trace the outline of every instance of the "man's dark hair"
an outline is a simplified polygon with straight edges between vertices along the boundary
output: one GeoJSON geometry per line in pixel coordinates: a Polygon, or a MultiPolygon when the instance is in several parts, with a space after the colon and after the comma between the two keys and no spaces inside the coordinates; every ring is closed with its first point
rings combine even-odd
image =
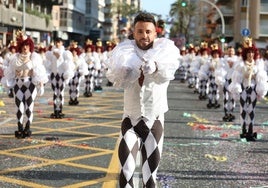
{"type": "Polygon", "coordinates": [[[55,42],[63,42],[63,39],[59,37],[58,36],[55,40],[55,42]]]}
{"type": "Polygon", "coordinates": [[[142,22],[150,22],[154,24],[156,27],[156,22],[153,15],[149,13],[142,12],[140,13],[135,17],[134,22],[134,27],[136,23],[141,21],[142,22]]]}

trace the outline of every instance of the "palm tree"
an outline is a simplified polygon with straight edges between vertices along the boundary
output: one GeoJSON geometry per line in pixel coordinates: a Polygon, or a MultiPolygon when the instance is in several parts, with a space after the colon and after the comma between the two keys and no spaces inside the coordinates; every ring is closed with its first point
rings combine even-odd
{"type": "Polygon", "coordinates": [[[120,22],[124,21],[122,22],[126,21],[131,20],[132,16],[136,13],[138,12],[138,8],[132,5],[122,2],[117,2],[112,4],[112,12],[113,14],[117,14],[120,22]]]}
{"type": "Polygon", "coordinates": [[[194,4],[187,3],[186,6],[182,6],[182,3],[187,1],[183,0],[175,0],[177,1],[172,4],[171,3],[171,8],[169,13],[172,18],[173,16],[173,21],[174,19],[172,26],[170,30],[170,37],[174,37],[183,36],[185,37],[186,41],[189,41],[189,32],[191,20],[192,18],[195,14],[195,10],[196,8],[194,4]]]}

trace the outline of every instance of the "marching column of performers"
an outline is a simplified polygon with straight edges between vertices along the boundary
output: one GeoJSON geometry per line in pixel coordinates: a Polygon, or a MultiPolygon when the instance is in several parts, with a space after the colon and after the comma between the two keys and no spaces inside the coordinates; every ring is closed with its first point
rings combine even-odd
{"type": "MultiPolygon", "coordinates": [[[[10,42],[6,51],[1,53],[1,82],[7,88],[8,96],[14,98],[17,109],[16,115],[18,122],[18,129],[15,133],[16,137],[21,138],[31,136],[30,126],[33,120],[33,112],[34,102],[38,90],[41,95],[44,89],[44,84],[49,83],[53,91],[53,113],[49,116],[52,118],[63,118],[64,96],[64,92],[67,85],[69,88],[69,105],[79,105],[80,83],[84,82],[83,93],[83,97],[92,97],[94,91],[102,91],[102,82],[104,73],[107,69],[106,61],[117,44],[109,40],[104,47],[100,39],[94,45],[91,39],[86,40],[83,48],[79,47],[74,40],[69,47],[64,47],[62,38],[57,38],[48,48],[41,44],[35,47],[32,39],[22,32],[18,32],[16,40],[10,42]],[[39,76],[36,72],[42,70],[41,73],[45,72],[45,77],[39,76]]],[[[198,100],[209,100],[205,108],[220,108],[220,97],[219,93],[222,93],[223,122],[231,122],[235,120],[234,111],[237,102],[240,106],[241,138],[245,138],[250,141],[256,140],[257,134],[253,131],[255,116],[255,109],[257,100],[267,95],[268,53],[261,56],[259,52],[251,38],[245,38],[241,46],[235,50],[233,46],[228,46],[224,53],[217,43],[213,43],[209,46],[207,42],[201,42],[199,46],[189,45],[180,49],[180,53],[179,64],[177,72],[180,82],[187,84],[189,88],[193,89],[193,93],[198,93],[198,100]]],[[[105,86],[112,86],[113,84],[109,80],[105,86]]]]}
{"type": "Polygon", "coordinates": [[[191,43],[186,47],[181,47],[181,56],[178,60],[180,64],[177,71],[178,79],[181,83],[187,82],[189,88],[193,89],[193,93],[198,93],[198,100],[209,100],[205,108],[220,108],[220,97],[222,96],[223,115],[222,120],[225,122],[233,122],[236,118],[234,115],[234,110],[236,106],[236,103],[239,103],[240,109],[240,118],[241,130],[240,138],[246,138],[247,141],[255,141],[257,138],[257,134],[254,130],[255,112],[255,108],[258,100],[267,96],[268,84],[267,86],[268,60],[268,54],[267,52],[261,56],[260,52],[255,46],[251,38],[245,37],[241,43],[241,46],[236,49],[232,46],[227,46],[226,50],[222,51],[217,42],[213,43],[209,46],[207,42],[201,42],[199,46],[195,46],[191,43]]]}
{"type": "MultiPolygon", "coordinates": [[[[63,113],[64,105],[64,93],[66,86],[69,87],[69,105],[79,105],[80,84],[84,79],[84,97],[91,97],[94,91],[102,91],[102,81],[105,69],[104,62],[110,54],[112,49],[116,46],[115,42],[108,41],[106,45],[107,49],[102,46],[102,42],[98,40],[95,46],[89,38],[85,43],[84,48],[79,47],[77,41],[71,41],[69,48],[64,46],[64,42],[61,38],[57,38],[47,47],[41,44],[35,46],[32,38],[28,36],[22,31],[18,31],[16,35],[16,41],[11,41],[6,51],[1,54],[0,69],[1,67],[1,82],[3,86],[7,88],[9,98],[14,98],[17,109],[16,115],[18,128],[15,132],[15,137],[20,138],[25,138],[31,136],[31,125],[33,121],[33,114],[34,102],[38,93],[41,96],[44,92],[44,85],[49,83],[52,89],[53,103],[53,113],[51,113],[50,118],[60,119],[66,115],[63,113]]],[[[107,86],[111,86],[114,84],[108,81],[107,86]]]]}
{"type": "Polygon", "coordinates": [[[43,96],[44,90],[44,86],[48,81],[46,70],[42,62],[42,59],[40,55],[34,51],[34,45],[33,40],[22,32],[18,31],[16,34],[16,40],[17,44],[16,48],[17,52],[13,56],[11,59],[9,55],[8,62],[4,70],[4,76],[1,80],[2,84],[9,89],[13,89],[14,93],[14,102],[17,109],[16,115],[18,128],[15,132],[15,137],[20,138],[31,137],[31,130],[30,128],[33,121],[33,116],[34,102],[38,93],[43,96]]]}

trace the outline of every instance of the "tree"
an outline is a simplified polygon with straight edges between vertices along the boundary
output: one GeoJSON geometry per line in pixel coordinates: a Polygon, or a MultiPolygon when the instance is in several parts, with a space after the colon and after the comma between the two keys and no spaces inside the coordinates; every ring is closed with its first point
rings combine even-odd
{"type": "Polygon", "coordinates": [[[124,3],[125,2],[116,1],[116,2],[111,4],[111,15],[117,15],[118,24],[118,28],[117,35],[120,36],[120,30],[127,26],[127,23],[131,23],[132,22],[132,18],[134,14],[136,14],[139,10],[138,8],[130,4],[124,3]]]}
{"type": "Polygon", "coordinates": [[[129,20],[131,17],[133,15],[139,11],[138,8],[137,8],[132,5],[125,3],[121,2],[117,2],[112,4],[112,14],[117,14],[120,20],[121,19],[125,19],[129,20]]]}
{"type": "Polygon", "coordinates": [[[170,30],[170,37],[177,37],[178,35],[182,35],[185,37],[186,41],[189,41],[189,37],[190,37],[189,33],[190,25],[191,20],[195,13],[195,10],[196,8],[194,4],[189,3],[185,0],[175,0],[177,1],[172,4],[171,3],[171,8],[169,13],[171,17],[173,17],[174,22],[170,30]]]}

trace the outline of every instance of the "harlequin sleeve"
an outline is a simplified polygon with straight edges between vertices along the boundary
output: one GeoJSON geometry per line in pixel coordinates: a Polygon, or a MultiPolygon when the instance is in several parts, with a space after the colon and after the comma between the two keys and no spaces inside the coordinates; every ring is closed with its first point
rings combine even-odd
{"type": "Polygon", "coordinates": [[[225,66],[221,65],[223,66],[218,66],[215,71],[215,81],[217,85],[222,86],[225,84],[225,80],[227,73],[226,68],[225,70],[225,66]]]}
{"type": "Polygon", "coordinates": [[[33,75],[32,80],[35,85],[39,85],[40,83],[44,84],[48,82],[48,79],[46,69],[42,62],[42,59],[40,55],[35,52],[33,52],[32,55],[31,59],[33,64],[33,75]]]}
{"type": "Polygon", "coordinates": [[[235,68],[235,69],[232,75],[232,81],[228,88],[231,93],[235,96],[239,95],[242,91],[241,84],[242,84],[243,76],[243,72],[241,64],[242,63],[244,62],[240,62],[235,68]]]}
{"type": "Polygon", "coordinates": [[[157,70],[154,74],[154,81],[157,83],[163,83],[167,81],[173,80],[175,78],[174,74],[178,67],[179,67],[180,51],[175,45],[174,42],[168,39],[164,38],[158,38],[160,39],[156,39],[154,43],[153,48],[148,50],[148,52],[142,57],[146,60],[154,60],[157,66],[157,70]]]}
{"type": "Polygon", "coordinates": [[[88,64],[87,66],[86,62],[83,57],[80,57],[79,60],[80,61],[79,68],[79,73],[83,76],[88,74],[89,73],[88,68],[88,64]]]}
{"type": "Polygon", "coordinates": [[[197,75],[199,70],[199,62],[197,57],[191,64],[190,67],[190,72],[195,75],[197,75]]]}
{"type": "Polygon", "coordinates": [[[13,88],[15,85],[15,70],[14,66],[16,61],[16,58],[13,58],[13,60],[12,58],[6,68],[5,70],[4,68],[4,76],[1,80],[1,81],[4,86],[4,87],[9,88],[13,88]]]}
{"type": "Polygon", "coordinates": [[[46,62],[44,64],[45,67],[48,75],[50,75],[52,71],[51,68],[52,67],[51,64],[52,64],[53,52],[52,51],[48,51],[45,53],[46,57],[46,62]]]}
{"type": "Polygon", "coordinates": [[[201,66],[199,71],[198,72],[198,78],[201,80],[207,80],[208,78],[209,65],[210,64],[206,63],[201,66]]]}
{"type": "Polygon", "coordinates": [[[69,51],[65,51],[63,54],[64,63],[63,66],[64,71],[63,76],[66,84],[67,83],[68,83],[70,79],[74,76],[74,72],[75,66],[72,60],[72,53],[69,51]]]}
{"type": "Polygon", "coordinates": [[[256,76],[256,91],[258,96],[263,97],[265,96],[268,90],[267,75],[266,71],[261,67],[259,67],[258,72],[256,76]]]}
{"type": "Polygon", "coordinates": [[[116,87],[121,87],[125,88],[129,86],[129,84],[133,83],[139,79],[140,75],[141,59],[136,55],[136,51],[135,50],[134,45],[131,40],[126,40],[118,45],[114,48],[111,55],[105,62],[108,69],[106,73],[106,75],[109,80],[109,81],[113,82],[116,87]]]}

